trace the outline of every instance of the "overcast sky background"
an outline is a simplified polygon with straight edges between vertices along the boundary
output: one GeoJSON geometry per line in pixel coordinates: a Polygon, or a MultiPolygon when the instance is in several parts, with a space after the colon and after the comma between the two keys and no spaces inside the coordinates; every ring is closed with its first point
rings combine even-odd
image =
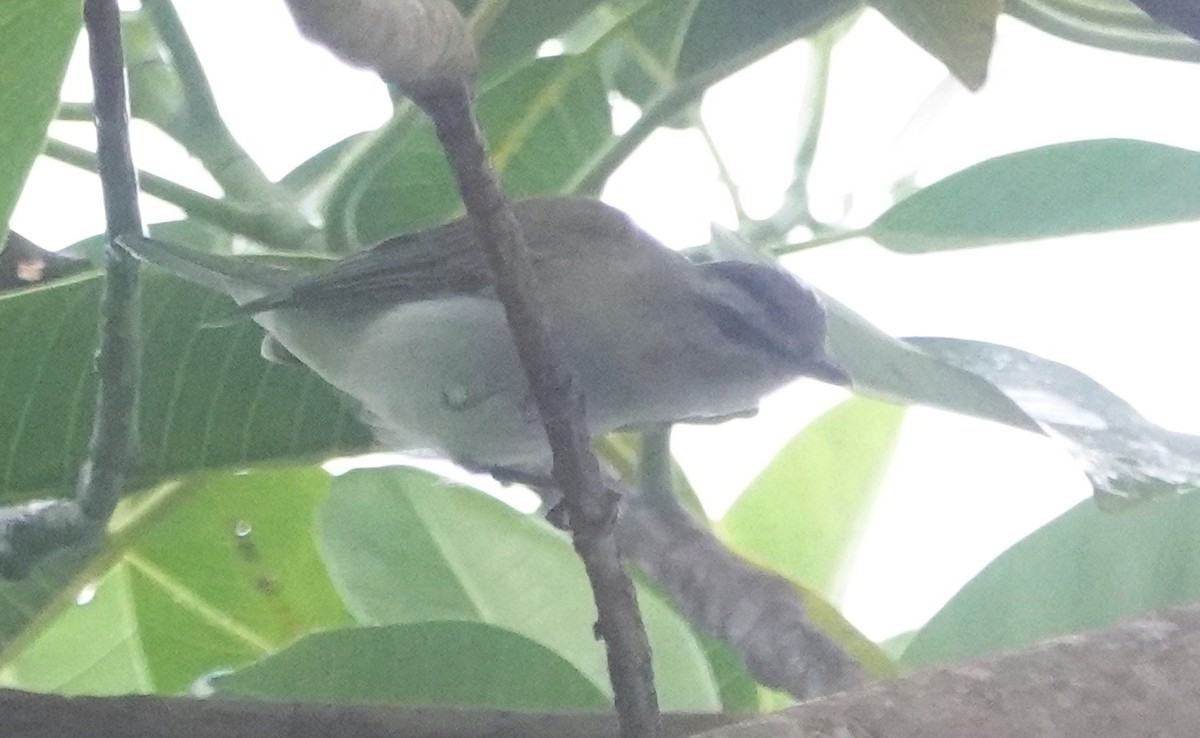
{"type": "MultiPolygon", "coordinates": [[[[1176,430],[1200,434],[1195,313],[1198,225],[1190,224],[936,255],[900,256],[860,239],[787,258],[787,266],[893,335],[947,335],[1009,344],[1081,369],[1138,408],[1151,420],[1176,430]]],[[[835,52],[826,125],[811,185],[819,215],[838,219],[852,194],[851,218],[863,224],[887,205],[886,194],[893,180],[915,169],[924,184],[985,158],[1048,143],[1102,137],[1138,138],[1200,150],[1200,66],[1103,52],[1057,39],[1003,17],[988,84],[974,95],[947,80],[946,71],[872,12],[867,12],[835,52]],[[907,126],[923,103],[930,112],[922,125],[907,126]]],[[[902,439],[842,603],[847,616],[871,637],[884,637],[921,624],[969,577],[1012,542],[1089,494],[1088,484],[1063,450],[1045,438],[931,410],[910,409],[902,439]]],[[[382,85],[369,74],[350,69],[298,37],[279,0],[179,0],[177,4],[198,48],[230,128],[271,176],[279,177],[322,147],[385,121],[390,106],[382,85]]],[[[806,49],[797,43],[723,83],[709,93],[702,110],[754,216],[772,212],[787,182],[806,49]]],[[[604,196],[669,245],[683,247],[706,241],[711,220],[736,227],[734,214],[698,133],[662,130],[613,177],[604,196]]],[[[807,421],[845,396],[840,390],[802,381],[772,397],[758,417],[715,427],[679,428],[675,449],[711,513],[718,515],[782,444],[807,421]]],[[[14,229],[52,249],[104,230],[96,179],[42,159],[12,222],[14,229]],[[62,217],[62,202],[71,202],[71,217],[62,217]]],[[[218,194],[200,167],[154,130],[139,125],[134,149],[139,166],[218,194]]],[[[91,94],[82,57],[75,59],[67,84],[67,99],[84,100],[91,94]]],[[[80,124],[55,124],[51,134],[90,146],[92,133],[80,124]]],[[[146,201],[147,222],[178,217],[172,206],[146,201]]]]}

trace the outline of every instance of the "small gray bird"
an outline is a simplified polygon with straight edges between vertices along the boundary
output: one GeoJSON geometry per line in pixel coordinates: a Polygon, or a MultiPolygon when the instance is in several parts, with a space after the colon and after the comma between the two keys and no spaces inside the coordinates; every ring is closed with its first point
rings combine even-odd
{"type": "MultiPolygon", "coordinates": [[[[550,469],[549,448],[472,222],[463,218],[429,230],[395,237],[313,275],[134,237],[121,239],[129,251],[186,279],[229,295],[266,330],[263,355],[274,360],[298,360],[359,403],[384,444],[396,450],[432,450],[473,469],[503,468],[539,473],[550,469]]],[[[667,422],[707,421],[753,412],[765,394],[802,375],[847,385],[849,377],[826,352],[826,314],[812,289],[775,267],[738,261],[695,264],[656,241],[619,211],[592,199],[542,198],[514,202],[513,208],[527,239],[558,349],[580,378],[588,429],[594,438],[615,429],[667,422]]]]}

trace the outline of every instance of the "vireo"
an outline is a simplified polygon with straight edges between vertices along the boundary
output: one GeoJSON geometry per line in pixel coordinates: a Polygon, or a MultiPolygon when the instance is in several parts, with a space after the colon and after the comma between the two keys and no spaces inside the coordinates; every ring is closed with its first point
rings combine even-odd
{"type": "MultiPolygon", "coordinates": [[[[463,218],[429,230],[395,237],[311,275],[232,257],[204,253],[136,237],[121,240],[133,253],[182,277],[230,296],[266,330],[263,355],[274,360],[298,360],[357,402],[387,448],[432,450],[470,468],[545,472],[550,466],[549,448],[471,220],[463,218]]],[[[528,242],[558,350],[580,378],[588,430],[595,437],[616,429],[654,423],[701,421],[754,412],[761,396],[802,375],[844,385],[849,377],[826,352],[826,314],[813,290],[773,266],[736,261],[695,264],[656,241],[621,212],[595,200],[541,197],[512,203],[528,242]]]]}

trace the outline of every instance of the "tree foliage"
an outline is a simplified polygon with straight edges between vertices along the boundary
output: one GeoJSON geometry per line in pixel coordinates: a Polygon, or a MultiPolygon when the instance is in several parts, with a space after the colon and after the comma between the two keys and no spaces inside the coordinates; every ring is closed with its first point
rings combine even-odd
{"type": "MultiPolygon", "coordinates": [[[[23,580],[0,582],[0,680],[12,686],[69,693],[176,692],[187,688],[232,695],[468,704],[502,707],[596,707],[608,698],[602,651],[593,642],[580,568],[560,532],[473,489],[412,468],[370,469],[334,477],[321,469],[324,459],[372,450],[370,433],[330,389],[305,370],[260,361],[256,331],[219,299],[152,270],[144,283],[146,377],[140,409],[140,456],[131,487],[101,543],[53,555],[23,580]],[[378,659],[399,649],[412,658],[378,659]]],[[[1076,370],[1014,348],[954,339],[903,340],[886,335],[831,298],[831,345],[866,397],[851,398],[802,430],[711,529],[734,550],[803,590],[815,621],[878,674],[895,666],[839,617],[835,607],[882,475],[891,460],[906,404],[928,404],[1047,435],[1068,447],[1102,499],[1144,503],[1127,517],[1106,517],[1087,502],[1031,535],[988,567],[914,637],[903,664],[952,660],[1110,622],[1123,615],[1200,597],[1190,564],[1197,505],[1183,493],[1200,485],[1200,439],[1158,428],[1076,370]]],[[[502,4],[461,0],[482,52],[478,109],[502,183],[511,196],[595,192],[657,127],[701,125],[696,106],[710,85],[789,43],[809,43],[825,60],[861,8],[850,0],[756,3],[739,0],[516,0],[502,4]],[[633,127],[615,134],[610,100],[616,93],[641,107],[633,127]],[[551,38],[564,52],[538,55],[551,38]]],[[[166,0],[147,0],[126,18],[134,112],[180,141],[220,181],[226,197],[212,199],[160,178],[145,177],[142,187],[184,209],[186,220],[151,225],[162,238],[217,251],[250,238],[296,263],[317,261],[459,213],[458,195],[431,127],[412,104],[398,97],[392,119],[375,131],[328,145],[277,184],[267,180],[220,124],[202,69],[166,0]],[[320,227],[310,224],[304,205],[317,202],[320,227]]],[[[791,197],[774,217],[743,223],[743,235],[775,256],[859,235],[903,254],[972,248],[1200,219],[1200,154],[1138,140],[1069,141],[986,160],[899,199],[863,229],[817,222],[803,195],[824,101],[813,97],[811,138],[799,145],[791,197]],[[809,243],[789,238],[797,226],[822,233],[809,243]]],[[[102,277],[85,268],[0,294],[0,501],[11,506],[65,495],[84,456],[94,391],[93,332],[102,277]]],[[[50,120],[79,112],[57,95],[78,24],[77,1],[11,0],[0,11],[0,219],[13,211],[32,161],[40,154],[94,167],[87,153],[45,137],[50,120]]],[[[743,711],[775,705],[727,646],[696,630],[649,580],[641,588],[664,708],[743,711]]],[[[952,9],[935,2],[878,2],[879,10],[969,86],[982,84],[1000,2],[972,0],[952,9]]],[[[1135,14],[1110,15],[1097,27],[1086,2],[1014,2],[1012,12],[1064,37],[1151,55],[1196,58],[1192,42],[1135,14]]],[[[619,468],[627,459],[615,441],[606,451],[619,468]]],[[[86,241],[71,251],[85,257],[95,249],[86,241]]]]}

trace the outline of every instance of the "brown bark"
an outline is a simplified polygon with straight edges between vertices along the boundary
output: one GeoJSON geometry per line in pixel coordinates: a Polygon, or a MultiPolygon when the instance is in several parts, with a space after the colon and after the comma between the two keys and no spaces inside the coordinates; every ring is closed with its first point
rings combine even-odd
{"type": "MultiPolygon", "coordinates": [[[[777,713],[710,730],[703,738],[836,738],[1188,738],[1200,734],[1200,604],[1134,619],[1108,630],[1056,640],[1025,650],[919,673],[810,702],[777,713]]],[[[530,714],[399,707],[209,701],[172,697],[134,696],[106,698],[72,698],[0,690],[0,735],[16,738],[78,738],[102,735],[108,738],[309,738],[372,738],[386,736],[465,738],[522,736],[533,738],[616,736],[615,719],[602,714],[530,714]]],[[[732,715],[666,715],[663,723],[666,735],[681,736],[732,720],[732,715]]]]}

